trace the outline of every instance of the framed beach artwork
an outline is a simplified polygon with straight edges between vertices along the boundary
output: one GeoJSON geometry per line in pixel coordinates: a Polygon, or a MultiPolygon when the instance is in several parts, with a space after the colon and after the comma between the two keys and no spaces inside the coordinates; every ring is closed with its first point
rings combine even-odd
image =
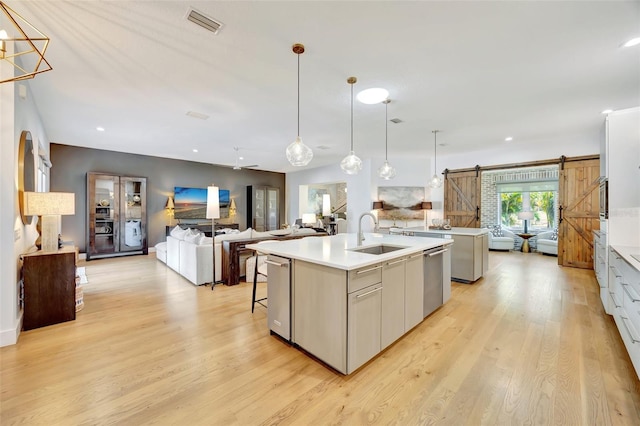
{"type": "Polygon", "coordinates": [[[425,192],[424,187],[378,187],[378,200],[383,202],[383,209],[378,211],[378,218],[385,220],[423,220],[424,214],[421,205],[425,198],[425,192]]]}

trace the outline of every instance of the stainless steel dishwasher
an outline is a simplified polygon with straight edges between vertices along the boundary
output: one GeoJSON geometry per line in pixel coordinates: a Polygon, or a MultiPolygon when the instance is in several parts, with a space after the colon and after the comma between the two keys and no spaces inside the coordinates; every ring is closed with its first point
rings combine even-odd
{"type": "Polygon", "coordinates": [[[443,254],[449,250],[441,246],[423,252],[424,258],[424,292],[423,315],[425,318],[443,304],[443,254]]]}
{"type": "Polygon", "coordinates": [[[291,260],[289,259],[269,254],[266,261],[267,267],[268,285],[267,283],[268,326],[271,332],[275,333],[287,340],[291,340],[291,260]]]}

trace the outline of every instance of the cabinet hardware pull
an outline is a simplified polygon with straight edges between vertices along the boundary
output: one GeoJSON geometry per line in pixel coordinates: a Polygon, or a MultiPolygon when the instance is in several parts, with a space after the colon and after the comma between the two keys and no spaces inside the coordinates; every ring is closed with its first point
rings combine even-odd
{"type": "Polygon", "coordinates": [[[363,294],[359,295],[356,296],[356,299],[358,299],[366,296],[378,291],[382,290],[382,287],[378,287],[378,288],[371,290],[363,294]]]}
{"type": "Polygon", "coordinates": [[[381,268],[383,266],[379,265],[377,266],[375,266],[375,267],[363,270],[356,271],[356,273],[357,275],[373,271],[381,268]]]}
{"type": "Polygon", "coordinates": [[[611,271],[613,272],[616,278],[619,278],[623,276],[619,274],[618,270],[614,266],[610,266],[611,271]]]}
{"type": "Polygon", "coordinates": [[[284,266],[288,266],[288,264],[286,263],[280,263],[269,260],[265,260],[265,263],[270,264],[276,266],[282,267],[284,266]]]}
{"type": "Polygon", "coordinates": [[[615,307],[618,308],[622,306],[617,301],[615,295],[615,293],[611,292],[609,293],[611,298],[614,303],[615,307]]]}
{"type": "Polygon", "coordinates": [[[629,325],[627,325],[627,321],[629,321],[629,319],[623,316],[620,316],[621,319],[627,332],[627,333],[631,339],[633,344],[638,343],[640,343],[640,339],[636,338],[632,332],[631,333],[631,329],[629,325]]]}
{"type": "Polygon", "coordinates": [[[439,254],[444,253],[448,251],[448,249],[442,249],[444,250],[440,250],[436,252],[431,253],[427,253],[428,256],[431,257],[439,254]]]}
{"type": "Polygon", "coordinates": [[[399,259],[399,260],[388,262],[387,265],[392,265],[397,264],[403,262],[407,261],[405,260],[407,259],[399,259]]]}
{"type": "Polygon", "coordinates": [[[635,291],[629,284],[625,283],[621,283],[626,293],[631,299],[633,303],[640,301],[640,296],[632,294],[631,292],[636,293],[635,291]]]}

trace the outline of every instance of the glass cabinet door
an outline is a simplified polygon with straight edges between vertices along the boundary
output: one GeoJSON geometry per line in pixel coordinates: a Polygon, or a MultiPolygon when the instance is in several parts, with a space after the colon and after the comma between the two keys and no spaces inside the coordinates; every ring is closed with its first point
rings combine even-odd
{"type": "Polygon", "coordinates": [[[278,209],[279,205],[279,190],[276,188],[268,188],[267,191],[266,214],[267,224],[267,228],[266,230],[270,231],[279,229],[279,213],[278,209]]]}
{"type": "Polygon", "coordinates": [[[119,210],[117,189],[118,187],[118,176],[94,175],[88,179],[89,190],[88,205],[89,213],[89,244],[87,249],[91,255],[106,254],[117,252],[119,246],[118,233],[119,210]]]}
{"type": "Polygon", "coordinates": [[[122,216],[120,224],[120,251],[140,250],[144,245],[146,238],[145,226],[146,198],[146,178],[140,178],[121,177],[120,185],[121,193],[120,195],[122,216]]]}
{"type": "Polygon", "coordinates": [[[261,188],[254,188],[254,205],[253,222],[253,226],[255,230],[261,232],[266,230],[265,225],[265,189],[261,188]]]}

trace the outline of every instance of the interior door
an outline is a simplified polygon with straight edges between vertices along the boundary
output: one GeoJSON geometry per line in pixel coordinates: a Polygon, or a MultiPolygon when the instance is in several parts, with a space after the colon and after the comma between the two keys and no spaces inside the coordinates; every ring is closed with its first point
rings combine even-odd
{"type": "Polygon", "coordinates": [[[559,186],[560,215],[558,233],[558,265],[588,269],[593,269],[593,262],[592,258],[593,250],[592,230],[599,230],[599,181],[600,165],[598,159],[588,159],[561,163],[559,186]]]}
{"type": "Polygon", "coordinates": [[[467,227],[476,228],[480,226],[481,188],[480,170],[478,166],[477,169],[469,171],[451,172],[445,170],[444,191],[444,219],[450,219],[451,227],[467,227]]]}

